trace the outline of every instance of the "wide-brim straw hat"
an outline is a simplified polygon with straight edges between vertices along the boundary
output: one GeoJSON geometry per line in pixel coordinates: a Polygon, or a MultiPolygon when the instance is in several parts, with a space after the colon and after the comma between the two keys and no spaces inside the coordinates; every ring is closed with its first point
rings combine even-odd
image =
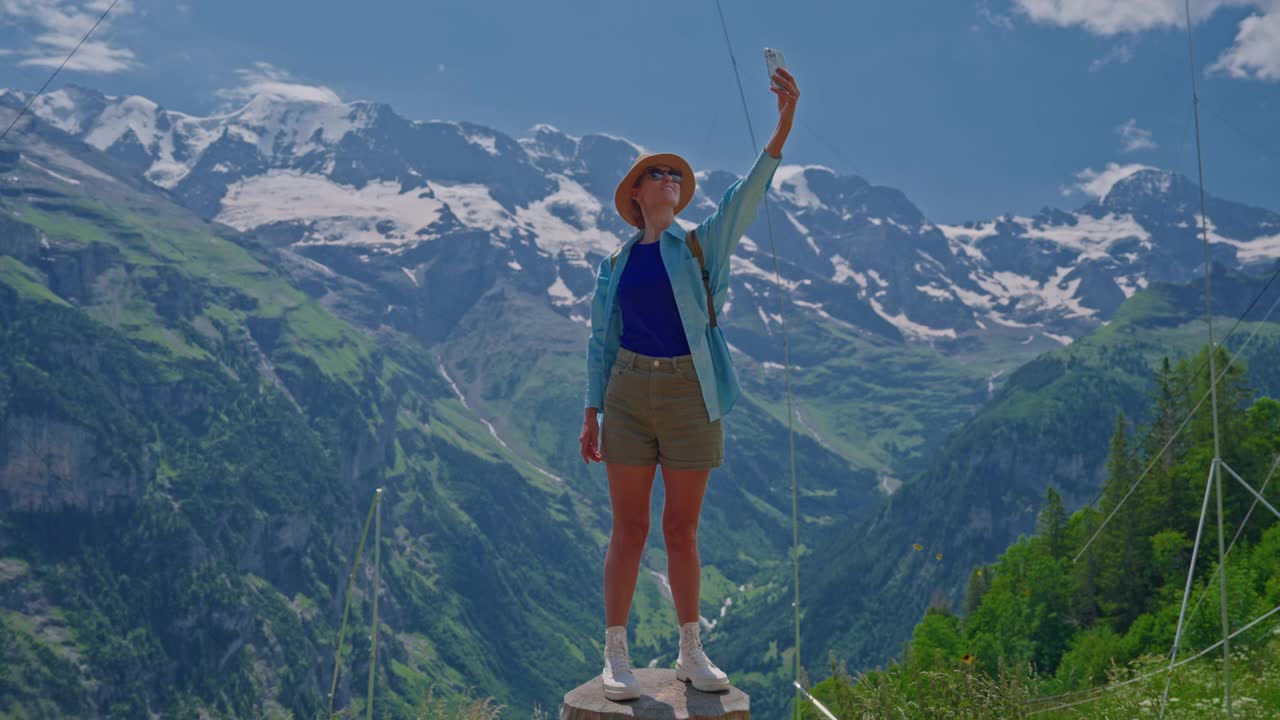
{"type": "Polygon", "coordinates": [[[636,181],[650,165],[665,165],[682,173],[682,180],[679,186],[680,194],[673,212],[677,214],[693,199],[696,183],[691,166],[682,156],[672,153],[654,153],[641,155],[620,182],[615,193],[615,207],[624,220],[635,227],[640,227],[642,218],[639,209],[632,199],[630,193],[636,181]]]}

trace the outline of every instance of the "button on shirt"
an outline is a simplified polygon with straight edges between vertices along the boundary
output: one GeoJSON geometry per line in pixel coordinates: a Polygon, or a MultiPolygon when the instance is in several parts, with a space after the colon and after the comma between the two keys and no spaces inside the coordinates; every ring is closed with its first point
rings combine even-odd
{"type": "Polygon", "coordinates": [[[622,315],[621,347],[640,354],[656,357],[672,357],[690,354],[690,349],[672,287],[660,253],[660,242],[634,244],[629,262],[620,278],[618,287],[619,303],[622,315]]]}

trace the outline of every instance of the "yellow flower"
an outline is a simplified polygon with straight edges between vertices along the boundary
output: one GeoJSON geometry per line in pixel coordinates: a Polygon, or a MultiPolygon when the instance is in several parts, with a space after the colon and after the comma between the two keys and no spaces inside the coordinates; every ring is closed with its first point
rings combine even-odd
{"type": "Polygon", "coordinates": [[[923,550],[923,546],[921,544],[915,543],[917,544],[913,544],[914,549],[918,551],[919,551],[923,550]]]}
{"type": "Polygon", "coordinates": [[[936,556],[937,560],[941,560],[943,556],[942,557],[942,553],[938,553],[936,556]]]}
{"type": "Polygon", "coordinates": [[[983,574],[983,570],[980,568],[976,570],[976,574],[979,576],[982,576],[983,574]]]}
{"type": "Polygon", "coordinates": [[[974,661],[974,656],[970,653],[966,653],[961,658],[962,662],[968,664],[972,664],[974,661]]]}

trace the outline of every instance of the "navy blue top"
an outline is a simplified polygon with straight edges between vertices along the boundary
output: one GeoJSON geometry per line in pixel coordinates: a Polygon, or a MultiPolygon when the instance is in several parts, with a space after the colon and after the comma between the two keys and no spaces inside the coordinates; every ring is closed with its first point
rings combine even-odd
{"type": "Polygon", "coordinates": [[[659,241],[650,243],[634,242],[630,255],[618,284],[619,302],[623,320],[623,330],[620,336],[620,346],[637,353],[655,357],[672,357],[690,354],[690,349],[679,314],[671,284],[661,257],[659,241]]]}

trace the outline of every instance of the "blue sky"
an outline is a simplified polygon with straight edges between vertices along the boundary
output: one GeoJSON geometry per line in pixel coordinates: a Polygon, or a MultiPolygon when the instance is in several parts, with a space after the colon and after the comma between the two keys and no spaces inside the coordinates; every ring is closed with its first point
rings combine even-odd
{"type": "MultiPolygon", "coordinates": [[[[1046,205],[1074,209],[1122,168],[1140,164],[1196,175],[1183,0],[900,0],[877,3],[722,0],[759,144],[764,144],[776,121],[775,97],[768,92],[761,47],[781,48],[803,91],[794,129],[785,149],[785,162],[823,165],[901,189],[938,223],[987,218],[1006,212],[1031,213],[1046,205]]],[[[681,152],[696,167],[745,172],[754,156],[714,0],[467,2],[240,0],[161,2],[123,0],[51,87],[73,82],[114,94],[143,94],[172,109],[195,114],[217,112],[263,86],[388,103],[411,119],[471,120],[519,136],[543,121],[576,135],[601,131],[624,136],[649,149],[681,152]]],[[[1224,197],[1280,211],[1280,0],[1196,0],[1193,4],[1208,191],[1224,197]]],[[[0,0],[0,85],[35,90],[110,0],[0,0]]]]}

